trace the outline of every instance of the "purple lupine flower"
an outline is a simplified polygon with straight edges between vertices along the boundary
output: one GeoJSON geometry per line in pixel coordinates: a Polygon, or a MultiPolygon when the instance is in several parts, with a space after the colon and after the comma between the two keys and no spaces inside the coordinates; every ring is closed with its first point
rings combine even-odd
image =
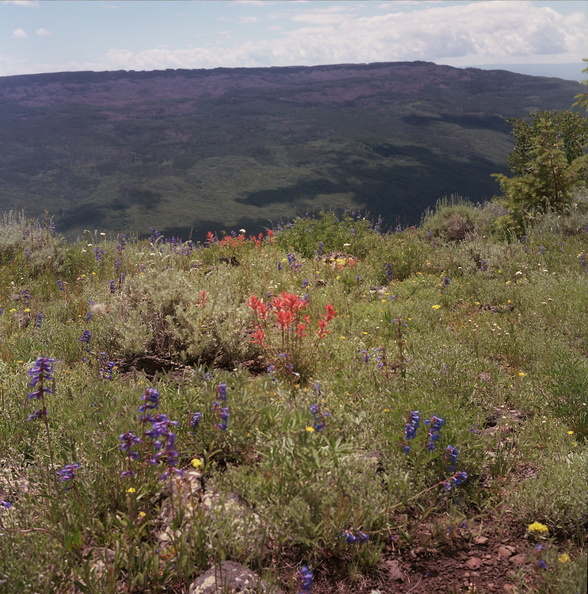
{"type": "Polygon", "coordinates": [[[363,359],[364,363],[368,363],[370,360],[370,356],[368,350],[362,350],[361,352],[363,356],[363,359]]]}
{"type": "Polygon", "coordinates": [[[390,281],[394,280],[394,276],[392,270],[392,266],[390,262],[388,262],[385,267],[385,273],[388,280],[389,281],[390,281]]]}
{"type": "Polygon", "coordinates": [[[314,421],[314,431],[321,431],[325,426],[326,418],[330,417],[330,413],[325,410],[321,410],[319,404],[312,404],[309,410],[313,417],[314,421]]]}
{"type": "Polygon", "coordinates": [[[105,361],[104,364],[103,375],[104,373],[104,378],[108,380],[112,380],[113,378],[113,373],[114,369],[116,366],[115,362],[111,361],[105,361]]]}
{"type": "Polygon", "coordinates": [[[137,451],[133,451],[132,448],[134,445],[140,443],[141,439],[134,434],[135,433],[129,431],[119,436],[119,441],[121,442],[120,449],[126,453],[127,457],[132,459],[136,459],[139,457],[139,453],[137,451]]]}
{"type": "Polygon", "coordinates": [[[109,285],[109,289],[111,294],[114,294],[116,291],[116,284],[114,280],[110,280],[109,285]]]}
{"type": "Polygon", "coordinates": [[[411,411],[409,414],[408,420],[405,425],[404,432],[404,436],[406,440],[411,440],[415,438],[418,427],[419,429],[421,418],[420,411],[411,411]]]}
{"type": "Polygon", "coordinates": [[[452,476],[447,479],[443,484],[446,491],[450,491],[454,487],[458,486],[466,482],[468,477],[467,472],[461,471],[456,473],[452,476]]]}
{"type": "Polygon", "coordinates": [[[457,459],[459,454],[459,451],[457,447],[451,445],[447,445],[445,452],[445,460],[447,464],[447,469],[450,473],[454,471],[457,463],[457,459]]]}
{"type": "Polygon", "coordinates": [[[227,394],[227,384],[225,383],[220,383],[217,387],[217,395],[219,399],[223,402],[226,402],[227,394]]]}
{"type": "Polygon", "coordinates": [[[48,394],[52,391],[45,385],[48,381],[53,380],[52,371],[52,365],[55,361],[55,359],[44,357],[38,357],[33,367],[27,372],[31,377],[29,386],[37,389],[28,394],[29,399],[42,399],[44,394],[48,394]]]}
{"type": "Polygon", "coordinates": [[[217,410],[219,414],[220,419],[219,423],[215,425],[215,429],[216,428],[225,432],[228,428],[228,424],[230,415],[229,407],[222,407],[218,401],[217,401],[213,407],[213,409],[217,410]]]}
{"type": "Polygon", "coordinates": [[[153,388],[146,388],[141,398],[145,403],[138,408],[139,412],[143,413],[147,411],[159,408],[160,393],[157,389],[153,388]]]}
{"type": "MultiPolygon", "coordinates": [[[[156,442],[159,442],[160,438],[165,436],[171,431],[170,426],[176,426],[180,423],[173,421],[168,418],[166,414],[159,414],[154,417],[150,417],[149,421],[151,424],[151,431],[145,431],[145,436],[149,437],[156,442]]],[[[157,450],[161,448],[161,444],[155,446],[157,450]]]]}
{"type": "Polygon", "coordinates": [[[30,292],[28,288],[24,288],[20,293],[21,298],[27,306],[30,304],[31,297],[30,292]]]}
{"type": "Polygon", "coordinates": [[[192,432],[196,432],[197,431],[202,418],[202,413],[200,412],[195,412],[190,414],[190,418],[189,423],[192,432]]]}
{"type": "Polygon", "coordinates": [[[43,314],[40,312],[36,314],[36,318],[35,325],[37,328],[41,328],[42,326],[42,324],[43,314]]]}
{"type": "Polygon", "coordinates": [[[60,279],[56,280],[58,287],[60,291],[65,291],[65,283],[60,279]]]}
{"type": "Polygon", "coordinates": [[[12,507],[12,503],[8,501],[4,500],[0,500],[0,507],[2,507],[5,509],[9,509],[12,507]]]}
{"type": "Polygon", "coordinates": [[[76,478],[76,470],[80,468],[80,466],[77,462],[73,464],[68,464],[62,469],[58,471],[58,476],[60,477],[60,481],[64,482],[72,480],[76,478]]]}
{"type": "Polygon", "coordinates": [[[302,566],[297,575],[298,589],[297,594],[311,593],[314,579],[314,575],[306,564],[302,566]]]}
{"type": "Polygon", "coordinates": [[[346,543],[351,544],[358,542],[359,543],[365,543],[369,539],[369,535],[361,531],[357,530],[344,530],[342,534],[343,538],[345,539],[346,543]]]}
{"type": "Polygon", "coordinates": [[[95,254],[95,260],[101,265],[103,265],[103,257],[106,251],[102,248],[95,248],[94,252],[95,254]]]}
{"type": "Polygon", "coordinates": [[[92,336],[90,331],[86,329],[87,330],[84,330],[78,341],[79,342],[84,344],[85,343],[86,345],[90,343],[91,337],[92,336]]]}
{"type": "Polygon", "coordinates": [[[445,421],[443,418],[437,417],[435,414],[432,418],[424,420],[425,425],[429,425],[429,430],[427,436],[427,442],[425,446],[427,450],[431,451],[435,450],[437,443],[440,437],[440,433],[445,421]]]}

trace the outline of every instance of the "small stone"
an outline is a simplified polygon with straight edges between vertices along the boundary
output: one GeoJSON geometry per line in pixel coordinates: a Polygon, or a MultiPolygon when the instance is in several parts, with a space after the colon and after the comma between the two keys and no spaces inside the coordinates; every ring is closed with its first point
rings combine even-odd
{"type": "Polygon", "coordinates": [[[500,546],[498,549],[498,553],[499,557],[503,559],[507,559],[512,556],[513,552],[508,547],[504,546],[500,546]]]}
{"type": "Polygon", "coordinates": [[[474,538],[474,543],[477,545],[482,546],[488,544],[489,540],[487,537],[483,536],[478,536],[474,538]]]}
{"type": "Polygon", "coordinates": [[[472,557],[466,562],[466,566],[470,569],[473,570],[477,569],[482,565],[482,561],[480,558],[476,557],[472,557]]]}
{"type": "Polygon", "coordinates": [[[526,555],[522,554],[518,554],[511,557],[510,557],[509,561],[515,565],[519,567],[523,566],[523,565],[527,564],[528,561],[526,555]]]}
{"type": "Polygon", "coordinates": [[[400,568],[398,561],[394,560],[386,561],[386,565],[388,568],[390,579],[400,582],[404,582],[404,575],[400,568]]]}

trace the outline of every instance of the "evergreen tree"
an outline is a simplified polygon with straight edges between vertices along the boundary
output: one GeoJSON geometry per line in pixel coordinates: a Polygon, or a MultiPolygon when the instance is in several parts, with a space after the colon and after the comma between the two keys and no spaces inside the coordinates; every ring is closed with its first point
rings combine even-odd
{"type": "Polygon", "coordinates": [[[512,133],[516,140],[516,145],[509,159],[509,166],[515,177],[510,178],[502,174],[494,175],[500,185],[502,193],[501,200],[510,210],[516,226],[522,226],[537,214],[551,211],[565,213],[571,203],[576,190],[586,185],[588,178],[588,155],[584,154],[588,143],[588,121],[579,114],[571,111],[555,112],[541,111],[532,115],[530,121],[519,119],[512,120],[513,129],[512,133]]]}

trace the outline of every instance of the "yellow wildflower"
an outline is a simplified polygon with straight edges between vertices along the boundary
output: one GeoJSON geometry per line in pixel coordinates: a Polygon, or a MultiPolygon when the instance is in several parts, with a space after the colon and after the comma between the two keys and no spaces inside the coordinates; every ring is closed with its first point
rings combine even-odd
{"type": "Polygon", "coordinates": [[[146,517],[146,513],[142,511],[138,513],[138,515],[140,518],[144,518],[146,517]]]}
{"type": "Polygon", "coordinates": [[[197,469],[202,467],[203,466],[203,462],[198,458],[193,458],[191,461],[191,465],[195,468],[197,469]]]}
{"type": "Polygon", "coordinates": [[[561,563],[569,563],[571,559],[570,558],[568,554],[564,553],[558,557],[558,561],[561,563]]]}
{"type": "Polygon", "coordinates": [[[133,487],[129,487],[131,488],[128,488],[126,492],[131,494],[136,492],[136,489],[133,487]]]}
{"type": "Polygon", "coordinates": [[[308,432],[311,433],[315,431],[314,427],[308,426],[304,429],[308,432]]]}
{"type": "Polygon", "coordinates": [[[439,310],[441,307],[441,305],[435,304],[437,305],[433,305],[432,308],[432,309],[437,310],[439,310]]]}
{"type": "Polygon", "coordinates": [[[536,521],[534,522],[528,526],[528,531],[534,533],[538,533],[542,534],[544,533],[548,533],[548,527],[545,525],[539,522],[536,521]]]}
{"type": "Polygon", "coordinates": [[[525,377],[527,374],[528,373],[522,371],[517,374],[521,377],[525,377]]]}
{"type": "Polygon", "coordinates": [[[573,435],[574,433],[574,431],[572,430],[570,430],[566,433],[569,435],[573,435]]]}

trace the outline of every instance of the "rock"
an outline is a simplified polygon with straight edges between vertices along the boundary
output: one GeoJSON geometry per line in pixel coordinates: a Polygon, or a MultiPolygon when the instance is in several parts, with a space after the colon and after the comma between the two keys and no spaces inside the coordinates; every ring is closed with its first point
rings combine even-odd
{"type": "Polygon", "coordinates": [[[482,564],[482,560],[478,557],[472,556],[466,563],[466,565],[469,569],[474,570],[479,568],[482,564]]]}
{"type": "Polygon", "coordinates": [[[498,549],[498,554],[501,559],[507,559],[513,555],[513,552],[510,547],[502,546],[501,545],[498,549]]]}
{"type": "Polygon", "coordinates": [[[474,538],[474,544],[482,546],[488,544],[489,540],[487,537],[483,536],[478,536],[474,538]]]}
{"type": "Polygon", "coordinates": [[[399,582],[403,582],[405,580],[404,575],[400,568],[398,561],[394,560],[390,560],[385,563],[386,567],[387,566],[390,578],[391,579],[399,582]]]}
{"type": "Polygon", "coordinates": [[[238,563],[231,561],[223,561],[220,565],[214,566],[198,577],[191,585],[189,589],[189,594],[232,594],[238,593],[243,594],[251,593],[260,594],[285,594],[282,590],[274,586],[271,586],[248,568],[238,563]]]}
{"type": "Polygon", "coordinates": [[[518,554],[511,557],[510,557],[509,561],[518,567],[520,567],[526,564],[527,564],[528,560],[525,554],[518,554]]]}

